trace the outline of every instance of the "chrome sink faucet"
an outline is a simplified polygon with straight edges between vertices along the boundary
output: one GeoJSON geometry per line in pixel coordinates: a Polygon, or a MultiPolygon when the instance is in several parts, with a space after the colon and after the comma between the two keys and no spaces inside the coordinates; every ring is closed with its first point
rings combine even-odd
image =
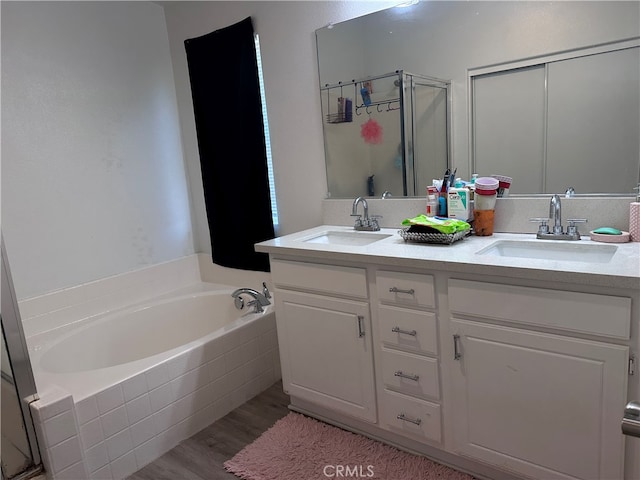
{"type": "Polygon", "coordinates": [[[354,201],[352,207],[352,211],[351,216],[357,217],[354,226],[354,230],[365,231],[379,231],[380,227],[377,219],[381,216],[375,216],[369,217],[368,208],[368,204],[365,198],[358,196],[354,201]],[[358,214],[358,206],[361,202],[363,206],[363,215],[358,214]]]}
{"type": "Polygon", "coordinates": [[[560,198],[558,194],[554,194],[551,198],[550,202],[549,211],[549,219],[554,221],[553,230],[553,234],[558,235],[563,235],[563,230],[561,218],[561,202],[560,198]]]}
{"type": "Polygon", "coordinates": [[[272,304],[269,300],[271,296],[265,284],[263,282],[263,294],[251,288],[240,288],[234,291],[231,295],[235,300],[235,304],[236,308],[240,309],[244,308],[244,300],[241,296],[242,294],[246,294],[254,298],[254,300],[248,302],[246,306],[254,306],[255,308],[254,313],[260,313],[264,311],[263,307],[272,304]]]}
{"type": "Polygon", "coordinates": [[[563,231],[561,202],[559,194],[554,194],[551,198],[549,208],[549,213],[548,218],[533,218],[529,221],[536,222],[540,222],[536,238],[540,239],[561,240],[580,240],[580,234],[575,223],[586,223],[588,219],[578,219],[580,218],[569,219],[566,233],[563,231]],[[553,229],[550,231],[548,223],[553,221],[553,229]]]}

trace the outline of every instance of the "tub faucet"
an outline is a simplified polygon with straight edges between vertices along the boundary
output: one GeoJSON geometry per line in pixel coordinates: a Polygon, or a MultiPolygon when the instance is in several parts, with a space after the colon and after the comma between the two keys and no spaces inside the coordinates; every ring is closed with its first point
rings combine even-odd
{"type": "Polygon", "coordinates": [[[241,295],[246,294],[251,296],[255,299],[248,302],[247,305],[255,307],[254,313],[260,313],[264,311],[263,307],[271,304],[266,295],[255,290],[250,288],[240,288],[236,290],[230,295],[235,299],[235,305],[238,309],[242,309],[244,306],[244,301],[241,295]]]}

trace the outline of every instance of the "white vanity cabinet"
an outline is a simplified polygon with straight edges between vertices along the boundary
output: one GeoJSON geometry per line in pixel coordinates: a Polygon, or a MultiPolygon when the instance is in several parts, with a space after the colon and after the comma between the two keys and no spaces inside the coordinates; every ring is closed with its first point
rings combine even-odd
{"type": "Polygon", "coordinates": [[[531,478],[560,479],[624,479],[624,439],[620,431],[620,412],[626,402],[629,347],[612,342],[630,339],[631,298],[451,279],[448,288],[455,359],[452,363],[454,448],[456,452],[531,478]],[[575,332],[591,336],[597,335],[601,340],[575,338],[575,332]],[[553,334],[543,329],[553,329],[553,334]]]}
{"type": "Polygon", "coordinates": [[[377,421],[376,409],[370,316],[366,272],[364,268],[325,265],[285,260],[271,260],[272,279],[276,285],[275,298],[277,327],[284,389],[291,395],[337,412],[369,422],[377,421]]]}
{"type": "Polygon", "coordinates": [[[380,427],[420,442],[440,444],[442,437],[440,374],[438,355],[438,334],[434,282],[433,276],[426,274],[417,274],[383,270],[377,270],[376,275],[376,287],[378,300],[377,311],[379,343],[375,349],[378,384],[380,427]]]}
{"type": "Polygon", "coordinates": [[[640,441],[622,435],[621,422],[627,401],[640,399],[640,381],[628,374],[638,347],[637,323],[640,316],[640,273],[637,269],[640,244],[620,245],[610,262],[593,264],[558,260],[505,259],[477,254],[498,240],[531,242],[530,236],[513,238],[511,234],[469,238],[451,247],[406,243],[387,230],[388,238],[363,245],[336,243],[323,246],[307,240],[334,230],[349,233],[343,237],[353,241],[354,232],[348,227],[322,226],[258,245],[270,256],[284,389],[291,395],[291,408],[344,428],[370,436],[468,472],[479,478],[499,480],[524,479],[603,480],[640,479],[640,441]]]}

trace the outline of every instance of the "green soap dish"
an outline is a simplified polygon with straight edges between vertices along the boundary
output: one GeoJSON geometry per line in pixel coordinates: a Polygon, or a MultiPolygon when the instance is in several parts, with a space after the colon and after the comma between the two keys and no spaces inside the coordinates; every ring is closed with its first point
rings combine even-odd
{"type": "Polygon", "coordinates": [[[612,227],[600,227],[594,230],[593,229],[593,233],[599,234],[612,235],[622,235],[622,231],[612,227]]]}

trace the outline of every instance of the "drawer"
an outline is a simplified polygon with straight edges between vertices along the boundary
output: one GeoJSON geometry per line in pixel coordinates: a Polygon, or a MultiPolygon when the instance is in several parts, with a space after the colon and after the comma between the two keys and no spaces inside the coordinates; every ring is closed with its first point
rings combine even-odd
{"type": "Polygon", "coordinates": [[[396,347],[416,352],[434,355],[438,355],[437,324],[436,313],[413,310],[391,306],[379,305],[378,310],[380,338],[385,345],[396,347]]]}
{"type": "Polygon", "coordinates": [[[401,352],[391,350],[383,348],[381,352],[382,374],[384,386],[389,389],[412,396],[432,398],[436,400],[440,398],[438,363],[437,359],[401,352]]]}
{"type": "Polygon", "coordinates": [[[440,405],[406,396],[389,390],[384,390],[381,397],[380,408],[380,423],[382,427],[395,433],[421,441],[441,442],[441,416],[440,405]]]}
{"type": "Polygon", "coordinates": [[[378,296],[381,302],[390,303],[406,306],[435,308],[435,302],[434,281],[433,276],[429,275],[403,273],[388,271],[378,271],[376,274],[376,280],[378,296]]]}
{"type": "Polygon", "coordinates": [[[631,298],[604,295],[479,282],[455,279],[451,279],[448,284],[450,309],[452,313],[552,328],[574,332],[585,333],[621,339],[630,339],[631,298]]]}
{"type": "Polygon", "coordinates": [[[272,259],[270,263],[272,279],[275,285],[279,287],[311,290],[319,292],[366,299],[368,295],[366,275],[366,270],[362,268],[327,265],[311,263],[272,259]]]}

